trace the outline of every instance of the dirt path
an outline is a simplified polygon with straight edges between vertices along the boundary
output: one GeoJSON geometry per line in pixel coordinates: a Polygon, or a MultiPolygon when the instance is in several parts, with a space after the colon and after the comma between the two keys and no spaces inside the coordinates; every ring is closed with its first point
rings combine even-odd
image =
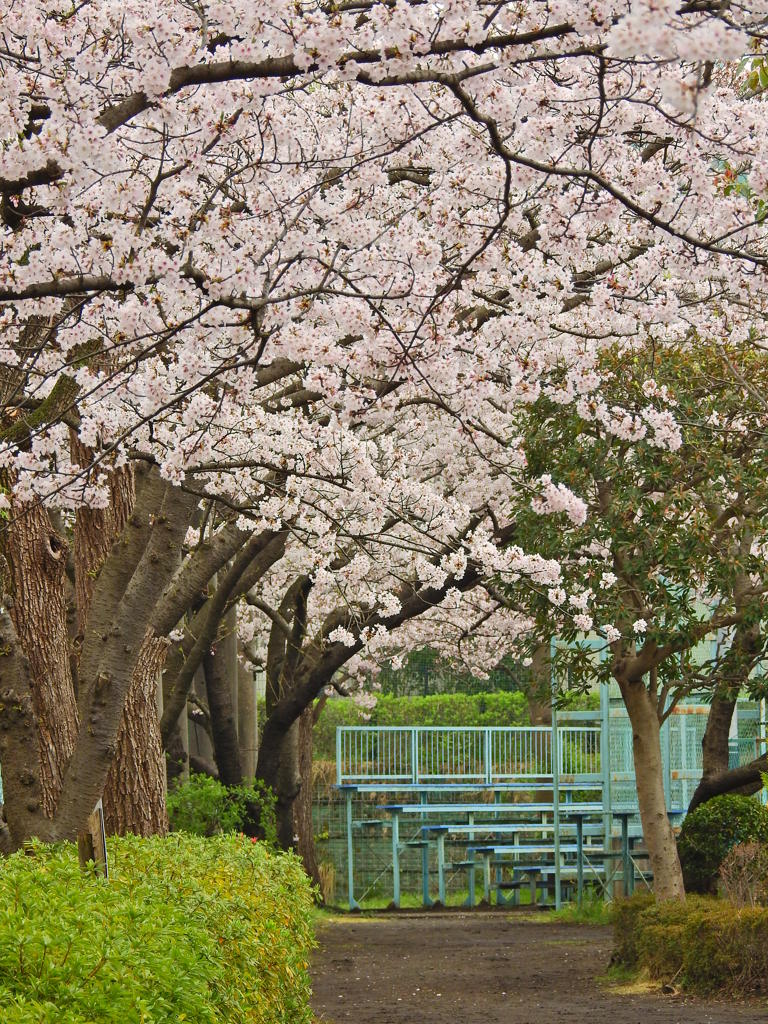
{"type": "Polygon", "coordinates": [[[509,915],[476,913],[333,920],[321,927],[313,971],[315,1013],[322,1024],[516,1024],[759,1024],[768,1024],[768,1003],[735,1006],[657,994],[619,994],[595,980],[606,972],[611,950],[611,929],[603,927],[561,925],[523,921],[509,915]]]}

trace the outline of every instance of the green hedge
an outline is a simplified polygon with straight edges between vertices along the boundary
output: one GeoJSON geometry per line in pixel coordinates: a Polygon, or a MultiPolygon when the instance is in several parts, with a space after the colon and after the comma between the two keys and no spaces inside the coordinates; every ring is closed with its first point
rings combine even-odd
{"type": "Polygon", "coordinates": [[[739,908],[726,901],[710,897],[691,896],[684,902],[670,901],[656,904],[650,897],[637,897],[622,902],[617,906],[614,919],[616,945],[615,959],[625,967],[645,970],[651,978],[674,983],[689,991],[704,995],[718,994],[740,996],[764,992],[768,986],[768,908],[739,908]]]}
{"type": "Polygon", "coordinates": [[[312,942],[310,922],[311,892],[298,858],[269,852],[263,845],[240,836],[222,836],[209,839],[174,834],[166,839],[117,838],[109,842],[111,881],[79,871],[76,848],[66,843],[55,847],[34,846],[31,857],[20,852],[0,862],[0,1004],[4,1024],[309,1024],[307,961],[312,942]]]}
{"type": "MultiPolygon", "coordinates": [[[[331,760],[335,758],[335,736],[337,726],[346,725],[413,726],[520,726],[529,724],[528,705],[525,695],[519,692],[491,692],[480,694],[440,694],[423,697],[395,697],[381,694],[368,720],[351,699],[332,699],[327,702],[314,729],[314,755],[316,760],[331,760]]],[[[585,694],[570,698],[567,707],[574,709],[598,708],[600,695],[585,694]]]]}

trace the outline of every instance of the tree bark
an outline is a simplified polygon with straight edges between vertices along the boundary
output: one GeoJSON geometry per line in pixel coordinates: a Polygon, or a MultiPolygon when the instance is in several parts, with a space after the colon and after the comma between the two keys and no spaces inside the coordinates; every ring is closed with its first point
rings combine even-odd
{"type": "Polygon", "coordinates": [[[164,589],[176,572],[180,551],[197,499],[163,482],[153,467],[137,496],[136,506],[113,557],[108,558],[96,583],[81,654],[79,703],[81,722],[77,744],[69,763],[55,817],[57,838],[71,838],[83,823],[102,793],[114,754],[125,703],[154,609],[164,589]]]}
{"type": "Polygon", "coordinates": [[[53,528],[47,511],[37,503],[14,507],[6,548],[13,602],[10,612],[16,632],[30,665],[30,690],[38,733],[43,810],[48,817],[53,816],[62,787],[64,772],[75,747],[78,733],[78,713],[72,674],[65,593],[65,575],[68,549],[64,541],[53,528]]]}
{"type": "Polygon", "coordinates": [[[252,670],[245,667],[239,658],[237,669],[238,677],[238,738],[242,771],[244,779],[251,779],[255,778],[258,744],[258,728],[256,686],[252,670]]]}
{"type": "Polygon", "coordinates": [[[266,531],[261,534],[252,536],[239,552],[228,569],[221,574],[213,593],[196,615],[193,621],[188,627],[181,651],[175,649],[169,662],[170,678],[166,690],[167,697],[161,722],[161,733],[165,742],[185,708],[190,687],[196,671],[216,638],[222,616],[235,600],[253,586],[284,553],[287,530],[276,534],[266,531]]]}
{"type": "Polygon", "coordinates": [[[220,781],[227,786],[241,785],[243,779],[233,694],[237,684],[237,662],[236,609],[233,605],[222,618],[224,634],[217,643],[213,651],[208,651],[203,657],[203,663],[215,759],[220,781]]]}
{"type": "Polygon", "coordinates": [[[287,850],[296,848],[293,810],[294,802],[301,789],[301,780],[299,768],[299,721],[295,720],[291,725],[283,738],[279,766],[273,786],[276,797],[277,837],[281,848],[287,850]]]}
{"type": "MultiPolygon", "coordinates": [[[[751,765],[729,769],[729,746],[730,728],[741,685],[746,683],[750,672],[762,652],[762,633],[758,625],[750,622],[738,625],[733,644],[724,661],[724,673],[730,681],[720,683],[715,690],[702,743],[702,777],[694,793],[688,809],[690,811],[714,796],[736,791],[750,794],[758,791],[762,785],[760,764],[765,768],[765,757],[756,759],[751,765]]],[[[742,579],[740,588],[736,592],[737,608],[743,604],[743,593],[749,582],[742,579]]]]}
{"type": "Polygon", "coordinates": [[[315,885],[320,886],[320,879],[314,840],[314,831],[312,813],[313,798],[312,771],[314,707],[307,707],[298,720],[298,771],[300,788],[293,805],[293,823],[294,833],[298,836],[297,851],[303,863],[305,871],[315,885]]]}
{"type": "Polygon", "coordinates": [[[167,649],[167,642],[148,634],[143,643],[126,701],[116,743],[115,754],[106,779],[103,800],[106,830],[110,834],[124,835],[130,833],[142,836],[165,835],[168,830],[165,766],[160,735],[157,705],[157,689],[167,649]]]}
{"type": "Polygon", "coordinates": [[[9,853],[20,847],[26,837],[37,834],[45,838],[47,822],[43,812],[42,767],[39,749],[39,732],[32,693],[32,675],[29,661],[23,651],[10,615],[0,606],[0,759],[3,774],[5,822],[0,822],[0,852],[9,853]]]}
{"type": "Polygon", "coordinates": [[[550,726],[552,721],[552,700],[550,647],[549,642],[538,646],[533,654],[531,668],[531,680],[526,694],[527,698],[529,715],[531,725],[550,726]]]}
{"type": "MultiPolygon", "coordinates": [[[[127,465],[109,473],[108,480],[110,499],[106,507],[97,509],[85,507],[77,509],[74,528],[75,588],[77,612],[77,630],[80,637],[84,635],[97,578],[115,543],[124,530],[135,505],[136,492],[133,466],[127,465]]],[[[70,442],[73,462],[86,467],[92,462],[93,453],[79,442],[73,432],[70,442]]]]}
{"type": "MultiPolygon", "coordinates": [[[[167,648],[166,642],[149,635],[144,639],[129,689],[116,742],[114,758],[106,779],[103,800],[106,830],[111,834],[133,833],[144,836],[167,833],[165,765],[159,732],[156,691],[167,648]]],[[[129,465],[108,473],[110,500],[104,509],[80,508],[77,512],[74,531],[75,555],[75,588],[77,599],[78,634],[84,636],[89,618],[96,581],[116,542],[126,528],[135,505],[136,493],[133,468],[129,465]]],[[[93,454],[72,437],[73,460],[88,466],[93,454]]]]}
{"type": "Polygon", "coordinates": [[[704,735],[702,739],[702,757],[703,779],[727,770],[729,766],[729,744],[730,728],[734,710],[736,706],[736,695],[724,697],[715,695],[711,704],[704,735]]]}
{"type": "Polygon", "coordinates": [[[768,754],[764,754],[748,764],[709,776],[701,781],[695,792],[688,809],[689,813],[704,802],[717,796],[735,792],[746,795],[751,795],[760,791],[763,787],[762,775],[768,773],[768,754]]]}
{"type": "Polygon", "coordinates": [[[618,680],[632,727],[634,763],[638,802],[644,837],[654,877],[654,892],[658,900],[683,900],[685,896],[682,873],[674,834],[667,815],[664,787],[659,722],[656,705],[642,680],[634,682],[618,680]]]}

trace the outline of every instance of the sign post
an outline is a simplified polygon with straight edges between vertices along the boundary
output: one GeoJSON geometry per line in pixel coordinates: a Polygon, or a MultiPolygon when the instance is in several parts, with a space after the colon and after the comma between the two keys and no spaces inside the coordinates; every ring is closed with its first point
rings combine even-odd
{"type": "Polygon", "coordinates": [[[100,798],[93,811],[88,817],[85,831],[78,834],[78,852],[80,867],[85,870],[89,862],[93,862],[96,873],[108,879],[108,871],[106,841],[102,800],[100,798]]]}

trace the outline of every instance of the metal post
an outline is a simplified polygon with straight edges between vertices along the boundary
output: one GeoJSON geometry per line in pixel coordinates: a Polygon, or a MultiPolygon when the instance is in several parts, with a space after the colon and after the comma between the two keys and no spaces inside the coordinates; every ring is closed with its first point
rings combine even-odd
{"type": "Polygon", "coordinates": [[[561,909],[562,896],[561,891],[560,825],[559,796],[560,753],[558,729],[557,712],[553,688],[552,697],[552,712],[551,717],[552,721],[551,734],[551,760],[553,787],[553,821],[555,884],[555,905],[557,910],[561,909]]]}
{"type": "Polygon", "coordinates": [[[582,907],[583,899],[583,819],[582,814],[576,814],[577,844],[577,905],[579,909],[582,907]]]}
{"type": "Polygon", "coordinates": [[[437,856],[438,878],[438,896],[440,904],[444,907],[446,904],[445,879],[445,832],[439,832],[437,836],[437,856]]]}
{"type": "MultiPolygon", "coordinates": [[[[600,694],[601,728],[600,733],[600,747],[602,786],[603,827],[603,848],[605,852],[610,852],[612,839],[611,746],[610,693],[609,684],[602,682],[600,694]]],[[[609,888],[607,882],[611,872],[609,860],[605,859],[603,863],[603,875],[606,882],[604,886],[604,897],[609,897],[609,888]]]]}
{"type": "Polygon", "coordinates": [[[354,876],[353,853],[353,837],[352,802],[353,792],[348,790],[346,794],[347,841],[348,879],[348,901],[350,910],[359,909],[359,905],[354,897],[354,876]]]}
{"type": "MultiPolygon", "coordinates": [[[[429,850],[428,843],[424,837],[425,833],[420,833],[424,844],[422,847],[422,878],[423,900],[423,907],[431,907],[433,903],[429,894],[429,850]]],[[[420,803],[425,806],[428,802],[428,794],[425,790],[420,797],[420,803]]],[[[425,814],[419,814],[420,825],[427,823],[427,818],[425,814]]]]}
{"type": "Polygon", "coordinates": [[[396,908],[400,909],[400,884],[399,845],[399,812],[396,810],[392,812],[392,842],[393,864],[393,903],[396,908]]]}
{"type": "Polygon", "coordinates": [[[623,813],[621,817],[622,858],[623,864],[623,881],[624,897],[628,897],[631,893],[629,880],[630,864],[628,828],[629,813],[623,813]]]}
{"type": "MultiPolygon", "coordinates": [[[[468,872],[468,904],[471,909],[475,904],[475,869],[474,865],[475,857],[474,850],[469,852],[467,859],[469,863],[468,872]]],[[[474,812],[468,812],[468,825],[474,824],[474,812]]],[[[474,830],[468,832],[468,837],[470,842],[474,841],[474,830]]]]}
{"type": "MultiPolygon", "coordinates": [[[[503,871],[501,866],[497,864],[495,872],[496,890],[496,899],[497,905],[503,905],[508,902],[499,886],[502,880],[503,871]]],[[[494,791],[494,803],[500,803],[502,795],[500,791],[494,791]]],[[[494,833],[494,838],[496,842],[501,842],[502,836],[498,833],[494,833]]],[[[493,820],[498,820],[495,816],[493,820]]]]}

